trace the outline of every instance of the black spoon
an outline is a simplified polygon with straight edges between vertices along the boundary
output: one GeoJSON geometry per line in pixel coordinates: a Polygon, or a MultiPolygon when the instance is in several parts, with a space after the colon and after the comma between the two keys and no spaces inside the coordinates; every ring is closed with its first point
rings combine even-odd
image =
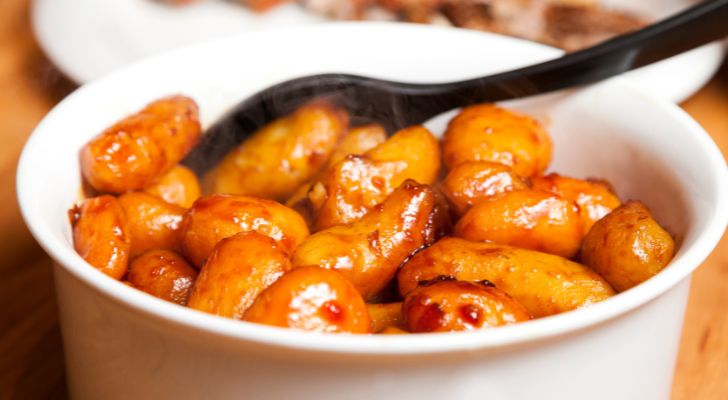
{"type": "Polygon", "coordinates": [[[722,38],[728,35],[728,0],[708,0],[648,27],[604,42],[600,44],[550,61],[489,76],[457,82],[432,84],[411,84],[344,74],[321,74],[294,79],[270,87],[242,101],[207,130],[200,145],[185,159],[185,163],[200,174],[212,167],[231,149],[263,125],[292,111],[303,103],[314,98],[325,98],[346,108],[355,123],[377,121],[391,132],[399,128],[423,122],[448,110],[481,102],[490,102],[529,96],[596,82],[670,57],[722,38]]]}

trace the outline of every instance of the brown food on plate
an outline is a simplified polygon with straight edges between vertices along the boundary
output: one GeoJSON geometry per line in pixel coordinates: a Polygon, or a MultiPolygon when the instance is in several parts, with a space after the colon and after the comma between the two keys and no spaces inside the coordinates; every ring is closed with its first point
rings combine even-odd
{"type": "Polygon", "coordinates": [[[599,273],[619,292],[630,289],[657,274],[670,262],[675,250],[675,243],[670,234],[657,223],[645,205],[638,201],[629,201],[596,223],[584,239],[581,256],[584,263],[599,273]]]}
{"type": "Polygon", "coordinates": [[[73,207],[69,212],[73,235],[73,242],[76,252],[87,262],[94,267],[112,278],[119,280],[125,275],[127,271],[131,242],[129,231],[124,211],[115,197],[107,195],[86,199],[79,205],[73,207]]]}
{"type": "Polygon", "coordinates": [[[474,282],[489,281],[525,306],[534,317],[542,317],[559,313],[590,305],[615,295],[613,289],[602,277],[587,267],[558,256],[509,246],[487,243],[478,243],[456,238],[444,238],[433,245],[413,256],[400,270],[397,277],[401,296],[405,296],[417,287],[419,282],[431,280],[441,276],[451,276],[459,280],[474,282]]]}
{"type": "Polygon", "coordinates": [[[433,281],[420,281],[418,287],[408,293],[404,300],[403,313],[408,331],[415,333],[467,331],[486,329],[504,325],[509,325],[530,320],[531,316],[524,306],[488,282],[468,282],[446,279],[442,280],[437,278],[433,281]]]}
{"type": "Polygon", "coordinates": [[[554,173],[551,174],[532,178],[532,188],[547,191],[556,194],[574,202],[579,206],[579,210],[584,226],[584,233],[589,231],[595,222],[599,220],[621,205],[619,198],[614,194],[609,183],[605,181],[593,180],[584,180],[571,178],[554,173]]]}
{"type": "Polygon", "coordinates": [[[308,228],[302,217],[293,210],[275,201],[251,196],[239,195],[216,194],[199,198],[185,214],[181,230],[181,240],[182,254],[196,266],[200,268],[218,242],[237,233],[242,232],[254,231],[270,237],[279,243],[282,250],[290,254],[309,234],[308,228]]]}
{"type": "Polygon", "coordinates": [[[299,108],[289,115],[278,119],[264,126],[226,155],[221,162],[205,175],[203,182],[205,193],[243,194],[283,201],[287,199],[302,185],[314,177],[325,165],[337,144],[346,132],[348,121],[348,114],[341,109],[324,102],[312,102],[299,108]]]}
{"type": "Polygon", "coordinates": [[[185,210],[181,207],[166,202],[154,196],[141,192],[129,192],[118,197],[118,201],[126,215],[127,229],[131,242],[130,256],[134,257],[151,249],[162,249],[180,251],[180,231],[185,210]]]}
{"type": "Polygon", "coordinates": [[[201,188],[197,176],[188,168],[178,164],[161,177],[156,183],[146,188],[144,192],[160,198],[165,201],[188,209],[201,194],[201,188]]]}
{"type": "Polygon", "coordinates": [[[173,167],[198,143],[201,133],[197,104],[192,99],[179,95],[167,97],[153,102],[140,111],[123,119],[107,129],[86,144],[80,151],[80,163],[82,175],[88,184],[100,193],[112,193],[117,194],[129,191],[142,190],[154,184],[163,175],[173,167]]]}
{"type": "Polygon", "coordinates": [[[479,104],[464,108],[457,116],[450,121],[443,138],[443,159],[447,168],[452,169],[465,162],[474,161],[489,161],[503,164],[510,167],[514,172],[523,177],[529,177],[542,174],[550,162],[552,154],[552,143],[546,131],[536,119],[492,104],[479,104]]]}
{"type": "Polygon", "coordinates": [[[129,265],[129,270],[126,280],[131,286],[161,299],[181,305],[186,305],[193,285],[197,277],[197,271],[181,256],[174,252],[166,250],[151,250],[135,258],[129,265]]]}
{"type": "Polygon", "coordinates": [[[371,324],[366,305],[354,286],[338,272],[313,266],[294,269],[284,275],[260,294],[244,316],[245,321],[306,331],[329,333],[371,333],[371,324]]]}
{"type": "Polygon", "coordinates": [[[366,300],[371,300],[385,288],[395,275],[400,264],[418,250],[432,243],[441,236],[446,215],[438,206],[437,196],[431,187],[407,180],[384,201],[359,221],[349,225],[335,226],[313,234],[298,247],[292,258],[294,268],[305,266],[317,266],[338,271],[345,277],[352,282],[366,300]]]}
{"type": "Polygon", "coordinates": [[[288,255],[273,239],[255,232],[241,232],[219,242],[200,272],[189,299],[188,306],[194,309],[231,318],[240,319],[262,291],[271,285],[290,269],[288,255]]]}
{"type": "Polygon", "coordinates": [[[507,192],[490,198],[472,207],[456,224],[453,232],[454,236],[474,241],[487,241],[500,244],[510,245],[557,255],[567,258],[572,258],[577,254],[585,233],[578,206],[573,202],[555,194],[539,190],[529,189],[507,192]]]}

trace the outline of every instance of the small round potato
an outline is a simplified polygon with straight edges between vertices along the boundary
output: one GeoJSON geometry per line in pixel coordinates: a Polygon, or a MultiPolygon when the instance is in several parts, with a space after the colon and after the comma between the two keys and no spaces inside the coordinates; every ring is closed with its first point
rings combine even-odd
{"type": "Polygon", "coordinates": [[[236,319],[241,319],[245,312],[261,292],[272,284],[291,268],[287,253],[273,239],[255,232],[242,232],[223,240],[218,244],[201,270],[187,306],[201,311],[236,319]]]}
{"type": "Polygon", "coordinates": [[[347,224],[357,221],[378,204],[382,203],[395,189],[408,179],[424,184],[432,184],[439,174],[440,164],[439,143],[425,127],[415,126],[399,131],[383,143],[361,155],[350,155],[327,171],[319,182],[313,184],[308,196],[313,210],[311,214],[317,216],[314,225],[317,231],[334,226],[347,224]]]}
{"type": "Polygon", "coordinates": [[[135,258],[130,264],[127,280],[133,287],[159,298],[181,305],[186,305],[192,286],[197,278],[197,271],[189,265],[185,259],[176,253],[168,250],[151,250],[135,258]]]}
{"type": "Polygon", "coordinates": [[[402,314],[402,302],[394,302],[396,303],[373,304],[366,304],[372,325],[372,332],[376,333],[380,333],[387,328],[404,328],[404,322],[402,314]]]}
{"type": "Polygon", "coordinates": [[[350,282],[337,272],[317,267],[304,267],[295,269],[287,273],[261,293],[245,314],[244,320],[258,323],[307,331],[330,333],[358,333],[362,334],[371,332],[371,324],[366,305],[360,295],[350,282]]]}
{"type": "Polygon", "coordinates": [[[144,109],[118,122],[87,143],[80,152],[80,162],[82,174],[88,184],[101,193],[120,193],[137,190],[142,190],[152,185],[165,173],[174,166],[198,143],[201,133],[197,104],[192,99],[178,95],[161,99],[147,105],[144,109]]]}
{"type": "Polygon", "coordinates": [[[401,328],[393,326],[390,326],[385,328],[378,332],[377,331],[378,334],[389,335],[409,334],[410,333],[406,331],[401,328]]]}
{"type": "Polygon", "coordinates": [[[528,184],[520,176],[516,174],[508,167],[502,164],[484,161],[473,161],[459,164],[450,171],[442,183],[442,191],[451,203],[456,214],[461,216],[474,205],[498,194],[518,190],[528,189],[528,184]]]}
{"type": "Polygon", "coordinates": [[[420,286],[408,294],[404,301],[403,312],[407,329],[412,333],[435,332],[447,332],[481,330],[504,325],[509,325],[530,320],[531,316],[525,307],[500,290],[490,286],[488,282],[479,283],[437,279],[431,282],[420,282],[420,286]]]}
{"type": "Polygon", "coordinates": [[[131,240],[124,211],[115,197],[107,195],[86,199],[80,206],[76,206],[69,211],[73,234],[74,247],[78,254],[91,265],[114,279],[121,279],[127,272],[128,263],[131,244],[131,240]]]}
{"type": "Polygon", "coordinates": [[[162,249],[180,251],[180,230],[185,210],[181,207],[166,202],[154,196],[141,192],[130,192],[119,196],[118,200],[125,213],[131,242],[131,257],[135,257],[151,249],[162,249]]]}
{"type": "Polygon", "coordinates": [[[160,198],[169,203],[177,205],[188,209],[196,199],[200,197],[201,191],[197,176],[188,168],[178,164],[165,174],[153,185],[143,190],[147,193],[160,198]]]}
{"type": "Polygon", "coordinates": [[[366,300],[371,300],[384,289],[394,276],[401,263],[415,252],[435,241],[442,233],[444,212],[439,209],[436,195],[431,187],[407,181],[390,195],[385,202],[376,207],[359,221],[349,225],[335,226],[314,234],[304,241],[291,258],[294,267],[315,266],[337,270],[350,280],[366,300]]]}
{"type": "Polygon", "coordinates": [[[552,150],[552,143],[547,133],[535,119],[491,104],[480,104],[464,108],[449,124],[443,139],[443,154],[446,167],[452,169],[463,162],[472,161],[488,161],[500,163],[511,167],[514,172],[524,177],[529,177],[542,174],[550,162],[552,150]]]}
{"type": "Polygon", "coordinates": [[[521,190],[501,194],[486,200],[473,207],[459,220],[454,229],[454,236],[474,241],[487,241],[541,251],[569,258],[574,257],[578,252],[584,233],[583,225],[578,207],[571,201],[554,194],[538,190],[521,190]]]}
{"type": "Polygon", "coordinates": [[[232,151],[212,170],[203,178],[203,184],[207,193],[243,194],[284,201],[290,197],[298,187],[314,177],[325,164],[339,141],[346,131],[348,123],[348,117],[345,111],[324,102],[313,102],[299,108],[294,112],[263,127],[232,151]]]}
{"type": "Polygon", "coordinates": [[[451,276],[463,281],[479,282],[488,280],[520,302],[536,318],[555,314],[589,305],[605,299],[613,295],[614,291],[606,281],[591,269],[558,256],[507,246],[488,243],[478,243],[456,238],[444,238],[428,248],[416,254],[404,265],[397,276],[400,294],[405,296],[418,286],[418,282],[431,280],[441,276],[451,276]]]}
{"type": "Polygon", "coordinates": [[[595,222],[599,220],[616,208],[620,206],[621,202],[611,190],[610,185],[603,181],[593,180],[584,180],[566,177],[553,173],[551,174],[532,178],[532,188],[547,191],[556,194],[574,202],[579,206],[581,216],[584,223],[584,233],[588,232],[595,222]]]}
{"type": "Polygon", "coordinates": [[[271,200],[242,195],[234,195],[218,194],[199,198],[186,213],[183,221],[181,237],[182,253],[196,266],[200,267],[218,242],[239,232],[254,231],[270,237],[280,243],[281,249],[290,254],[309,234],[308,228],[302,217],[291,209],[271,200]]]}
{"type": "Polygon", "coordinates": [[[581,256],[584,263],[604,276],[607,281],[618,291],[623,291],[631,288],[654,276],[668,264],[674,253],[675,244],[673,238],[653,218],[646,206],[638,201],[629,201],[600,220],[596,222],[584,239],[581,256]]]}

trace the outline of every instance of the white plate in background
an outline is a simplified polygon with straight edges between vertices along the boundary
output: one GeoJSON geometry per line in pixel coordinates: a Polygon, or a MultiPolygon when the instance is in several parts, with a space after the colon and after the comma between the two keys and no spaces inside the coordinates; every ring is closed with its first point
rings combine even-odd
{"type": "MultiPolygon", "coordinates": [[[[217,0],[204,0],[186,7],[171,7],[157,4],[150,0],[34,0],[32,14],[33,28],[41,46],[52,61],[70,78],[79,83],[84,83],[102,76],[137,59],[203,40],[253,30],[308,25],[324,22],[324,18],[304,12],[295,4],[285,5],[263,14],[256,14],[232,2],[217,0]]],[[[647,92],[677,102],[684,100],[704,85],[716,72],[724,57],[723,43],[715,43],[628,74],[635,85],[647,92]]],[[[604,4],[637,11],[658,18],[672,13],[686,6],[691,1],[683,0],[605,0],[604,4]]]]}

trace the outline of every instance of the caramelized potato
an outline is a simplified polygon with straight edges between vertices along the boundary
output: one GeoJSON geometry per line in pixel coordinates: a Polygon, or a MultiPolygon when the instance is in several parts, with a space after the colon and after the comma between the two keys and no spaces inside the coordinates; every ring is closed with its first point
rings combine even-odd
{"type": "Polygon", "coordinates": [[[407,329],[411,332],[447,332],[481,330],[504,325],[509,325],[530,320],[531,316],[524,306],[514,300],[504,292],[491,286],[490,282],[479,283],[437,279],[433,282],[421,281],[419,287],[409,293],[404,300],[403,312],[407,329]]]}
{"type": "Polygon", "coordinates": [[[200,197],[201,191],[197,176],[188,168],[179,164],[160,177],[154,185],[147,187],[144,191],[165,201],[188,209],[196,199],[200,197]]]}
{"type": "Polygon", "coordinates": [[[212,170],[205,176],[203,183],[207,193],[243,194],[283,201],[290,197],[297,188],[315,176],[324,165],[347,128],[348,117],[344,111],[321,101],[302,106],[290,115],[279,119],[263,127],[232,151],[212,170]]]}
{"type": "Polygon", "coordinates": [[[245,313],[244,320],[258,323],[307,331],[331,333],[370,333],[371,327],[366,305],[360,295],[349,281],[336,271],[315,267],[305,267],[295,269],[287,273],[260,294],[248,311],[245,313]]]}
{"type": "Polygon", "coordinates": [[[473,207],[459,220],[454,229],[454,236],[474,241],[487,241],[541,251],[569,258],[575,256],[579,249],[584,232],[579,210],[573,202],[554,194],[537,190],[521,190],[506,193],[493,197],[473,207]]]}
{"type": "Polygon", "coordinates": [[[166,202],[154,196],[141,192],[131,192],[120,196],[118,200],[125,213],[131,242],[130,256],[134,257],[148,250],[155,249],[179,250],[180,230],[185,209],[166,202]]]}
{"type": "Polygon", "coordinates": [[[407,181],[388,197],[384,203],[376,207],[372,211],[359,221],[347,226],[337,226],[315,233],[303,242],[292,256],[293,267],[314,266],[337,270],[353,283],[365,299],[370,300],[382,290],[394,276],[400,264],[419,249],[435,241],[440,233],[442,213],[437,206],[436,195],[431,187],[407,181]]]}
{"type": "Polygon", "coordinates": [[[407,179],[412,179],[420,183],[429,184],[433,183],[438,175],[440,167],[439,145],[433,135],[425,127],[415,126],[399,131],[383,143],[360,156],[350,155],[327,172],[321,182],[314,184],[309,195],[316,219],[315,225],[316,231],[334,226],[351,223],[358,220],[370,211],[373,207],[382,202],[407,179]]]}
{"type": "Polygon", "coordinates": [[[195,265],[200,267],[218,242],[239,232],[254,231],[270,237],[278,242],[283,251],[290,253],[309,235],[307,225],[300,215],[294,211],[274,201],[250,196],[219,194],[201,197],[197,200],[184,216],[181,237],[182,253],[195,265]]]}
{"type": "Polygon", "coordinates": [[[135,258],[130,264],[127,279],[131,286],[161,299],[176,303],[180,305],[186,305],[192,286],[197,278],[197,271],[188,264],[186,260],[176,253],[168,250],[151,250],[135,258]]]}
{"type": "Polygon", "coordinates": [[[378,332],[377,333],[385,335],[390,335],[395,334],[393,335],[404,334],[409,334],[409,332],[397,327],[390,326],[385,328],[378,332]]]}
{"type": "Polygon", "coordinates": [[[674,240],[653,218],[649,211],[640,201],[629,201],[600,220],[596,222],[584,239],[581,256],[584,263],[604,276],[607,281],[618,291],[623,291],[631,288],[654,276],[668,264],[674,253],[674,240]]]}
{"type": "Polygon", "coordinates": [[[255,232],[242,232],[223,240],[218,244],[203,267],[190,295],[188,306],[194,309],[230,318],[240,319],[259,294],[272,284],[291,268],[287,254],[275,240],[255,232]]]}
{"type": "Polygon", "coordinates": [[[374,304],[367,304],[368,313],[370,317],[372,326],[372,332],[379,333],[388,328],[396,327],[395,328],[404,328],[404,323],[402,315],[402,302],[394,302],[396,303],[374,304]]]}
{"type": "Polygon", "coordinates": [[[529,177],[542,174],[550,162],[552,150],[552,143],[546,131],[535,119],[491,104],[480,104],[464,108],[449,124],[443,139],[443,152],[445,165],[451,169],[464,162],[471,161],[488,161],[500,163],[511,167],[514,172],[524,177],[529,177]]]}
{"type": "Polygon", "coordinates": [[[568,311],[595,303],[613,295],[614,291],[603,278],[588,268],[558,256],[502,245],[487,243],[477,243],[455,238],[444,238],[428,248],[416,254],[403,266],[398,275],[399,292],[404,296],[415,289],[420,281],[431,280],[440,276],[452,276],[459,280],[475,282],[488,280],[517,300],[535,317],[541,317],[568,311]]]}
{"type": "Polygon", "coordinates": [[[81,257],[94,267],[112,278],[121,279],[127,271],[131,241],[124,212],[116,198],[108,195],[86,199],[80,206],[76,206],[69,211],[73,234],[74,248],[81,257]]]}
{"type": "Polygon", "coordinates": [[[508,167],[502,164],[483,161],[473,161],[459,164],[450,171],[442,183],[442,191],[448,199],[457,215],[461,216],[474,205],[498,194],[528,188],[528,184],[508,167]]]}
{"type": "Polygon", "coordinates": [[[119,193],[144,189],[155,183],[160,177],[174,166],[198,143],[201,133],[197,105],[192,99],[178,95],[161,99],[149,104],[142,110],[118,122],[87,143],[81,150],[80,155],[81,172],[88,184],[98,191],[104,193],[119,193]]]}
{"type": "Polygon", "coordinates": [[[599,220],[616,208],[620,206],[621,202],[611,190],[609,185],[601,181],[584,180],[566,177],[553,173],[545,176],[533,177],[532,182],[533,188],[551,192],[563,197],[574,202],[578,205],[584,226],[584,233],[588,232],[595,222],[599,220]]]}

